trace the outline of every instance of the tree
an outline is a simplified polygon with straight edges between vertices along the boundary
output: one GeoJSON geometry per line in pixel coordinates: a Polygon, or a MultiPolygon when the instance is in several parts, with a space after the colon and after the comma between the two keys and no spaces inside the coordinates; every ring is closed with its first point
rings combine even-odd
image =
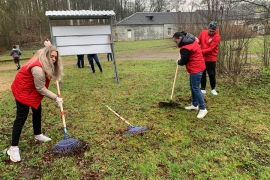
{"type": "Polygon", "coordinates": [[[167,4],[168,4],[167,0],[150,0],[150,11],[153,12],[162,12],[167,10],[167,4]]]}
{"type": "Polygon", "coordinates": [[[270,14],[270,2],[267,0],[255,0],[257,1],[249,0],[235,0],[232,2],[237,3],[241,3],[241,6],[247,11],[251,14],[254,14],[254,19],[250,21],[250,25],[254,24],[253,25],[254,30],[262,34],[262,42],[260,42],[256,52],[258,56],[261,60],[262,64],[265,68],[269,68],[270,66],[270,40],[269,36],[270,32],[270,26],[269,22],[270,14]]]}
{"type": "Polygon", "coordinates": [[[187,0],[172,0],[171,3],[171,10],[179,11],[181,6],[185,5],[186,3],[187,5],[187,0]]]}
{"type": "Polygon", "coordinates": [[[146,5],[147,0],[135,0],[135,12],[142,12],[146,9],[145,5],[146,5]]]}

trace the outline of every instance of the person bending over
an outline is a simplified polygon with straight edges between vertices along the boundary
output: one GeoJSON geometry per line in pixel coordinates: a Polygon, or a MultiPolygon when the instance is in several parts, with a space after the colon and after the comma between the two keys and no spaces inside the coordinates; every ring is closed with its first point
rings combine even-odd
{"type": "Polygon", "coordinates": [[[184,32],[176,32],[173,36],[173,41],[177,44],[180,49],[180,58],[181,59],[177,60],[177,64],[183,66],[185,65],[190,77],[189,77],[191,93],[192,97],[192,102],[191,106],[185,107],[186,110],[199,110],[199,112],[197,116],[197,118],[204,118],[205,116],[208,112],[206,108],[203,95],[200,89],[200,85],[201,79],[203,72],[205,69],[205,64],[201,49],[199,45],[195,40],[195,36],[191,34],[184,32]]]}
{"type": "Polygon", "coordinates": [[[50,45],[43,48],[37,51],[34,56],[30,58],[27,62],[16,75],[11,87],[12,92],[15,99],[16,105],[16,118],[13,125],[11,146],[6,153],[10,156],[11,161],[16,162],[21,161],[19,150],[19,140],[21,132],[26,120],[29,113],[29,109],[32,108],[32,121],[34,133],[34,139],[39,141],[46,142],[52,139],[42,134],[41,123],[41,119],[42,109],[41,102],[44,96],[49,98],[55,101],[59,106],[63,101],[57,95],[49,90],[48,89],[51,80],[61,80],[63,69],[61,59],[58,51],[55,46],[50,45]]]}

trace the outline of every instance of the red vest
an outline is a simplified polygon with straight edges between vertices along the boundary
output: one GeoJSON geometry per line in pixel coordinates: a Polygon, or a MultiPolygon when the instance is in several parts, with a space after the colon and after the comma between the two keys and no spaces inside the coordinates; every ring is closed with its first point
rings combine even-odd
{"type": "MultiPolygon", "coordinates": [[[[21,68],[18,72],[11,86],[12,92],[16,100],[23,104],[31,107],[37,109],[41,102],[44,96],[42,95],[37,91],[35,87],[33,75],[32,76],[31,69],[32,67],[37,66],[42,67],[42,66],[39,60],[35,61],[29,65],[29,63],[28,63],[21,68]]],[[[46,78],[46,82],[45,87],[47,88],[49,87],[50,79],[46,78]]]]}
{"type": "Polygon", "coordinates": [[[193,43],[182,46],[180,49],[188,49],[190,51],[190,55],[187,65],[186,63],[186,68],[189,74],[195,74],[204,71],[206,67],[205,64],[205,63],[200,46],[199,45],[195,40],[193,43]]]}

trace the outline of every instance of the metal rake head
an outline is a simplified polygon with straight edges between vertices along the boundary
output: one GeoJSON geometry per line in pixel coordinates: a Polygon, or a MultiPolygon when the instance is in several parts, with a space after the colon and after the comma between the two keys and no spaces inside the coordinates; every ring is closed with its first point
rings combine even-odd
{"type": "Polygon", "coordinates": [[[169,102],[160,102],[158,103],[159,107],[178,107],[181,105],[175,102],[171,101],[169,102]]]}
{"type": "Polygon", "coordinates": [[[131,126],[131,127],[127,132],[126,130],[126,134],[135,134],[144,133],[147,129],[147,127],[141,127],[131,126]]]}
{"type": "Polygon", "coordinates": [[[80,150],[87,145],[86,144],[86,143],[80,141],[70,137],[69,138],[65,138],[63,139],[57,144],[52,148],[52,152],[57,153],[68,153],[80,150]]]}

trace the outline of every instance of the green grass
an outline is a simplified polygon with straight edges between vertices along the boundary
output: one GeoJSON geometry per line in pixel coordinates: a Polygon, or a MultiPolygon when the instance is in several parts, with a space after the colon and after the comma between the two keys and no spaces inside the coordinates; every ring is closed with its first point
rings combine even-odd
{"type": "Polygon", "coordinates": [[[172,39],[162,39],[158,40],[153,40],[139,41],[135,41],[119,42],[115,42],[115,48],[116,52],[118,52],[130,50],[142,50],[148,48],[158,47],[163,46],[168,46],[168,45],[172,46],[172,39]]]}
{"type": "MultiPolygon", "coordinates": [[[[120,60],[117,64],[120,80],[119,85],[115,81],[112,64],[108,62],[102,62],[103,74],[98,72],[94,74],[87,68],[79,69],[72,65],[65,66],[63,87],[61,91],[64,101],[64,108],[66,116],[67,128],[70,136],[88,143],[89,149],[83,154],[71,156],[52,156],[49,150],[63,138],[63,133],[59,109],[52,100],[45,98],[42,103],[43,111],[42,125],[44,133],[54,139],[48,143],[38,143],[34,141],[30,115],[22,131],[20,143],[22,162],[13,164],[6,155],[0,154],[0,179],[88,179],[154,179],[243,179],[247,180],[260,179],[270,179],[270,152],[269,91],[269,83],[246,86],[244,81],[237,86],[231,86],[225,79],[218,77],[217,89],[221,93],[217,96],[211,96],[209,88],[206,95],[208,114],[204,119],[196,119],[197,112],[184,110],[183,107],[190,104],[190,92],[187,72],[183,66],[179,69],[173,101],[180,103],[182,108],[158,108],[158,101],[169,101],[176,66],[175,61],[167,60],[120,60]],[[122,134],[128,126],[101,103],[105,103],[135,126],[148,126],[149,130],[144,135],[130,136],[122,134]]],[[[12,129],[16,109],[12,93],[8,90],[0,93],[0,115],[1,119],[0,130],[0,146],[1,150],[10,145],[12,129]]],[[[0,77],[14,77],[16,71],[0,71],[0,77]]],[[[55,84],[51,83],[50,90],[56,92],[55,84]]]]}

